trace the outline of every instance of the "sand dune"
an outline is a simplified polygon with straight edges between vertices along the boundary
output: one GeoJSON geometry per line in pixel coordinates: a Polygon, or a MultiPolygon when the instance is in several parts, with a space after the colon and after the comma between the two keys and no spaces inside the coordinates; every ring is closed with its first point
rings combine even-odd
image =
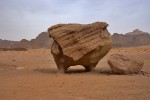
{"type": "Polygon", "coordinates": [[[114,48],[100,61],[95,70],[95,72],[86,72],[82,66],[74,66],[70,67],[67,74],[57,74],[57,69],[54,61],[49,49],[31,49],[27,51],[0,51],[0,100],[64,100],[104,100],[110,100],[108,99],[115,100],[149,100],[150,96],[150,84],[149,86],[150,80],[150,46],[143,46],[139,47],[119,48],[114,48]],[[107,59],[109,55],[113,54],[118,53],[138,58],[144,60],[144,66],[142,70],[139,74],[133,75],[118,75],[112,74],[110,68],[107,63],[107,59]]]}

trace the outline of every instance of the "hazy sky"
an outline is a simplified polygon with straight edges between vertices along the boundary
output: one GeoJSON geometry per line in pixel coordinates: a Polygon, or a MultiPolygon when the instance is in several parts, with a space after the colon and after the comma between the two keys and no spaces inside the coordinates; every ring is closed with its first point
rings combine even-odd
{"type": "Polygon", "coordinates": [[[108,23],[109,23],[109,25],[108,29],[111,34],[116,32],[119,33],[125,33],[133,30],[137,28],[141,30],[146,32],[150,32],[150,0],[0,0],[0,38],[2,39],[19,40],[23,38],[28,39],[35,38],[40,32],[45,31],[52,25],[60,23],[91,23],[97,21],[104,21],[108,23]]]}

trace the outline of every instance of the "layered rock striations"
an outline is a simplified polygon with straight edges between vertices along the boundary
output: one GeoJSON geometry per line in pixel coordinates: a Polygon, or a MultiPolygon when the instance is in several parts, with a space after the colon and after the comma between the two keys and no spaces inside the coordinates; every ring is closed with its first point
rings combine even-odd
{"type": "Polygon", "coordinates": [[[53,45],[52,43],[51,51],[53,55],[59,71],[64,72],[68,71],[67,70],[70,66],[79,65],[83,65],[87,71],[90,71],[96,66],[100,59],[101,59],[108,53],[111,48],[112,44],[112,42],[110,34],[107,30],[107,28],[108,24],[104,22],[94,22],[96,23],[88,24],[61,24],[55,25],[49,28],[48,30],[50,37],[52,37],[54,40],[53,45]]]}

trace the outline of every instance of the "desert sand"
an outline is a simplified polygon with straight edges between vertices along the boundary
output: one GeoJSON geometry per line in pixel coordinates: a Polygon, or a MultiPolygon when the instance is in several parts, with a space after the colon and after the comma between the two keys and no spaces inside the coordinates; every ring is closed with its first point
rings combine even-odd
{"type": "Polygon", "coordinates": [[[49,49],[30,49],[27,51],[0,51],[0,100],[150,100],[150,46],[141,46],[139,47],[117,48],[112,48],[108,54],[102,59],[96,67],[94,72],[85,72],[85,69],[81,66],[73,66],[69,68],[68,73],[64,74],[57,74],[57,68],[49,49]],[[117,75],[112,73],[107,61],[108,56],[112,54],[117,54],[115,53],[122,54],[140,59],[144,60],[144,66],[141,72],[137,74],[129,75],[117,75]]]}

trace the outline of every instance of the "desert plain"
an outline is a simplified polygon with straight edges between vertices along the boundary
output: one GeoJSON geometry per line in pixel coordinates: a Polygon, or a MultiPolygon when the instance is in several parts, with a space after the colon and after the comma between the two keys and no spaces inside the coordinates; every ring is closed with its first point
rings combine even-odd
{"type": "Polygon", "coordinates": [[[84,67],[80,66],[71,66],[66,74],[57,73],[57,68],[52,55],[50,49],[30,49],[27,51],[0,51],[0,100],[150,100],[150,45],[145,46],[117,48],[112,48],[108,54],[101,60],[96,67],[94,72],[85,72],[84,67]],[[144,60],[144,65],[142,71],[137,74],[125,75],[121,75],[113,74],[107,62],[108,57],[112,54],[121,54],[135,58],[139,59],[144,60]]]}

